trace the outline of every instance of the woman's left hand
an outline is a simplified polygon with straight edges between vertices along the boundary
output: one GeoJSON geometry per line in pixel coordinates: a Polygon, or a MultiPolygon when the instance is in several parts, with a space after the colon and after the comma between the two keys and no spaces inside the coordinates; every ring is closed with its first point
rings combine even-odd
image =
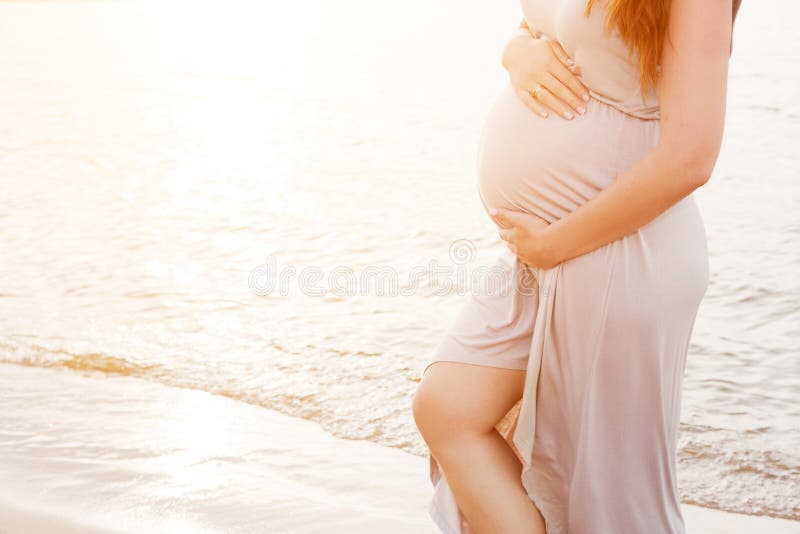
{"type": "Polygon", "coordinates": [[[499,228],[499,235],[506,243],[509,248],[523,263],[536,268],[548,269],[562,263],[552,238],[551,225],[537,216],[524,212],[498,208],[490,210],[490,215],[499,228]]]}

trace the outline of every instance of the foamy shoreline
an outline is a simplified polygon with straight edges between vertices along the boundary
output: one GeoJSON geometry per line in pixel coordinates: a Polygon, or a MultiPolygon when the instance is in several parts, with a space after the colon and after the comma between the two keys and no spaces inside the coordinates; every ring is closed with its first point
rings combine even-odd
{"type": "MultiPolygon", "coordinates": [[[[173,532],[205,532],[368,533],[438,533],[425,512],[431,490],[426,459],[369,442],[340,439],[327,434],[317,424],[208,393],[167,387],[127,377],[85,376],[69,371],[0,364],[0,386],[8,410],[0,418],[0,478],[14,482],[0,487],[0,533],[58,533],[147,532],[159,525],[173,532]],[[59,424],[46,425],[47,403],[59,409],[59,424]],[[31,414],[19,414],[35,401],[40,409],[31,414]],[[81,456],[80,452],[91,447],[91,454],[81,456]]],[[[688,534],[799,533],[800,522],[733,514],[683,505],[688,534]]]]}

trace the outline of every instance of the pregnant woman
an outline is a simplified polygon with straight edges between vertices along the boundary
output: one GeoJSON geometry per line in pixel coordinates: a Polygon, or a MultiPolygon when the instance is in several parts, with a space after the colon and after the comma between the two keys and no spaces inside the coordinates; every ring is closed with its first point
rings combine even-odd
{"type": "Polygon", "coordinates": [[[504,275],[502,287],[473,293],[432,356],[413,399],[414,419],[430,451],[430,474],[435,490],[428,511],[445,534],[684,534],[676,477],[676,452],[685,361],[696,314],[709,280],[706,235],[692,192],[709,180],[719,152],[724,122],[728,62],[737,0],[540,0],[521,0],[525,23],[505,49],[504,62],[512,82],[496,101],[483,129],[478,158],[478,191],[507,246],[496,265],[504,275]]]}

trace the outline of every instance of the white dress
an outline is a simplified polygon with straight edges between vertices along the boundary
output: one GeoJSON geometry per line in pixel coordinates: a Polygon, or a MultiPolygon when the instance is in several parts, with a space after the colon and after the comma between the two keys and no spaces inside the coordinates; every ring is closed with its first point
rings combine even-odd
{"type": "MultiPolygon", "coordinates": [[[[506,290],[471,295],[425,367],[439,360],[527,370],[523,399],[498,426],[523,463],[522,483],[546,521],[548,534],[683,534],[685,530],[679,502],[676,475],[676,455],[684,366],[695,317],[708,284],[708,259],[705,229],[694,198],[690,195],[634,233],[548,270],[527,268],[509,251],[502,252],[495,265],[508,273],[506,290]],[[532,291],[519,291],[514,280],[533,280],[532,291]]],[[[484,126],[479,153],[478,190],[486,207],[500,206],[526,210],[550,222],[565,216],[605,188],[658,144],[660,123],[657,94],[642,95],[637,64],[616,32],[607,35],[604,29],[606,10],[597,4],[587,18],[582,0],[522,0],[523,12],[532,30],[559,41],[580,69],[580,77],[592,94],[585,113],[569,121],[553,116],[545,120],[530,112],[509,87],[499,96],[484,126]]],[[[430,457],[430,476],[435,488],[428,512],[446,534],[466,534],[471,532],[436,461],[430,457]]]]}

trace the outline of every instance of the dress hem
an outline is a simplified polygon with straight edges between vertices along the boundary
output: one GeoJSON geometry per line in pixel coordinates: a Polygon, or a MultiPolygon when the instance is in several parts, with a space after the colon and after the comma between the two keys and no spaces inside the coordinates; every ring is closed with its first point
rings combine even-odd
{"type": "Polygon", "coordinates": [[[503,364],[502,361],[496,358],[484,356],[454,356],[452,357],[439,357],[429,360],[422,371],[422,376],[432,364],[439,362],[445,362],[458,363],[503,369],[525,371],[527,370],[527,362],[516,365],[512,364],[503,364]]]}

